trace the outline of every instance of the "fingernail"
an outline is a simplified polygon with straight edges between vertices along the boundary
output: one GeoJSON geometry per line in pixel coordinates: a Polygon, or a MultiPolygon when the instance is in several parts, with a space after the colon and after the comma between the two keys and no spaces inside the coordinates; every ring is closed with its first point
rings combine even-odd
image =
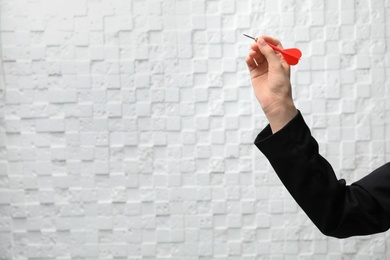
{"type": "Polygon", "coordinates": [[[265,40],[261,37],[259,37],[258,40],[260,44],[260,45],[265,46],[266,44],[265,40]]]}

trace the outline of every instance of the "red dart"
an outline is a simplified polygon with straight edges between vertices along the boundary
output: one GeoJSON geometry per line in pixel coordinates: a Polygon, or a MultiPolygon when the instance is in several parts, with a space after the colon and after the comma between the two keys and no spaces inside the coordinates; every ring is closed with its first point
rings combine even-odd
{"type": "MultiPolygon", "coordinates": [[[[284,58],[286,62],[290,65],[297,65],[302,55],[301,51],[298,49],[297,48],[281,49],[269,43],[267,43],[268,45],[276,51],[280,52],[284,58]]],[[[257,38],[244,34],[244,36],[248,37],[256,41],[257,43],[257,38]]]]}

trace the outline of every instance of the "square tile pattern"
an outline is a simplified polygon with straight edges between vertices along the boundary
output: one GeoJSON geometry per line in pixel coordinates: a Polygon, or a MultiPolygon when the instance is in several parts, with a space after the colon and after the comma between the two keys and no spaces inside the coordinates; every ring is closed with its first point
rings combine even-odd
{"type": "Polygon", "coordinates": [[[267,34],[281,39],[285,47],[299,47],[304,54],[300,63],[291,70],[294,99],[320,144],[321,153],[332,163],[339,178],[345,178],[350,184],[390,160],[390,78],[389,25],[390,1],[286,0],[195,0],[1,0],[1,49],[2,53],[0,122],[0,259],[30,260],[113,259],[257,260],[322,259],[390,259],[390,233],[339,240],[323,236],[291,198],[264,157],[253,145],[254,139],[267,122],[254,96],[245,63],[251,41],[241,34],[267,34]]]}

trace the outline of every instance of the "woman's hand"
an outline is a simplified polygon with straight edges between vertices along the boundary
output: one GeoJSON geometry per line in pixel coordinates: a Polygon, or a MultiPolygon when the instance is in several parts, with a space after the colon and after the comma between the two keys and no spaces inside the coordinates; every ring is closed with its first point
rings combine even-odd
{"type": "Polygon", "coordinates": [[[258,38],[257,42],[251,45],[251,50],[246,59],[246,60],[255,94],[270,124],[271,128],[274,134],[284,126],[298,113],[293,102],[291,90],[290,75],[290,67],[285,61],[283,57],[280,53],[276,53],[266,42],[268,42],[282,49],[283,48],[280,42],[276,39],[267,36],[263,36],[258,38]]]}

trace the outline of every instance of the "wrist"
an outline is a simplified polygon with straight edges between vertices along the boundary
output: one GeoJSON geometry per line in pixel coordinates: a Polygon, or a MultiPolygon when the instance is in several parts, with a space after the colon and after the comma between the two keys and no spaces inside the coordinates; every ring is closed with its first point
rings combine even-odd
{"type": "Polygon", "coordinates": [[[275,106],[267,111],[264,111],[267,118],[269,122],[272,132],[275,133],[280,130],[298,114],[298,110],[296,108],[292,100],[290,102],[286,102],[280,105],[275,106]]]}

